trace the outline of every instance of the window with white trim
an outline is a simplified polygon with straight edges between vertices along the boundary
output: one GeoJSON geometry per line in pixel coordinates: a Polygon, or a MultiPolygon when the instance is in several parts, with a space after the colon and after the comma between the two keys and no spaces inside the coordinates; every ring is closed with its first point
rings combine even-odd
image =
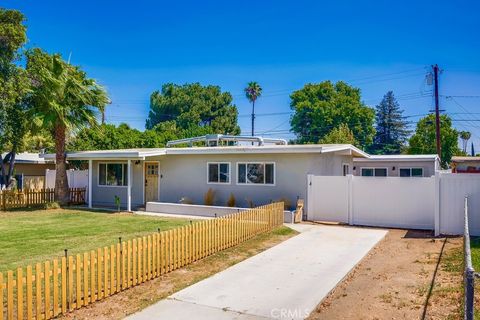
{"type": "Polygon", "coordinates": [[[99,163],[98,172],[98,185],[103,186],[128,186],[128,165],[125,163],[99,163]]]}
{"type": "Polygon", "coordinates": [[[271,185],[275,185],[275,164],[270,162],[253,162],[249,163],[237,163],[237,184],[252,184],[271,185]]]}
{"type": "Polygon", "coordinates": [[[207,168],[208,183],[223,183],[227,184],[230,183],[230,163],[208,163],[207,168]]]}
{"type": "Polygon", "coordinates": [[[400,168],[400,177],[423,177],[423,168],[400,168]]]}
{"type": "Polygon", "coordinates": [[[386,177],[387,175],[387,169],[385,168],[361,168],[361,176],[369,176],[382,177],[386,177]]]}

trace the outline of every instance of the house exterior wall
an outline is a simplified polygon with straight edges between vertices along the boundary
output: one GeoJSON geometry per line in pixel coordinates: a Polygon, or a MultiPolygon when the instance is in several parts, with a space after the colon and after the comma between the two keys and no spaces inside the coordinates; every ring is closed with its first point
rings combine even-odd
{"type": "Polygon", "coordinates": [[[196,204],[204,204],[203,196],[210,187],[216,191],[215,204],[225,206],[231,192],[236,197],[236,206],[247,207],[249,198],[256,205],[262,205],[281,198],[287,198],[290,202],[291,206],[295,206],[297,197],[305,199],[307,194],[307,174],[326,175],[342,175],[342,163],[348,163],[352,168],[352,157],[329,154],[229,154],[213,155],[204,154],[200,155],[169,155],[159,158],[161,179],[160,186],[160,201],[177,203],[182,197],[188,197],[196,204]],[[237,164],[245,162],[275,162],[275,185],[237,184],[237,164]],[[231,175],[229,184],[207,184],[207,166],[208,162],[230,162],[231,175]]]}
{"type": "MultiPolygon", "coordinates": [[[[92,188],[92,204],[95,206],[114,206],[114,199],[115,195],[120,197],[122,207],[126,207],[127,203],[127,186],[99,186],[98,181],[98,173],[99,163],[128,163],[124,160],[119,160],[117,161],[92,161],[92,175],[93,179],[92,188]]],[[[132,208],[144,205],[143,197],[143,163],[136,164],[133,160],[131,164],[132,168],[132,208]]]]}
{"type": "Polygon", "coordinates": [[[423,168],[423,177],[429,177],[435,175],[436,161],[398,161],[391,160],[387,161],[371,160],[363,160],[359,161],[354,161],[355,170],[353,170],[353,175],[357,176],[361,176],[361,168],[387,168],[387,176],[398,177],[400,173],[400,168],[423,168]],[[392,168],[395,167],[395,170],[392,168]]]}
{"type": "MultiPolygon", "coordinates": [[[[170,155],[148,158],[145,162],[159,161],[160,165],[159,173],[160,177],[159,201],[177,203],[183,197],[188,197],[196,204],[204,204],[204,195],[210,187],[216,192],[214,205],[225,206],[230,193],[233,193],[236,199],[236,207],[248,207],[247,199],[252,200],[255,205],[262,205],[281,198],[287,198],[294,207],[298,196],[306,200],[307,190],[307,174],[339,176],[343,174],[342,164],[349,164],[352,169],[352,156],[342,156],[329,153],[327,154],[226,154],[170,155]],[[237,184],[237,166],[238,162],[275,162],[275,185],[237,184]],[[207,184],[207,166],[209,162],[230,162],[230,184],[207,184]]],[[[123,207],[126,207],[127,187],[98,186],[98,165],[105,162],[126,163],[126,161],[93,161],[92,205],[100,206],[114,206],[114,195],[119,195],[123,207]]],[[[144,205],[144,162],[137,164],[132,160],[132,208],[144,205]]]]}

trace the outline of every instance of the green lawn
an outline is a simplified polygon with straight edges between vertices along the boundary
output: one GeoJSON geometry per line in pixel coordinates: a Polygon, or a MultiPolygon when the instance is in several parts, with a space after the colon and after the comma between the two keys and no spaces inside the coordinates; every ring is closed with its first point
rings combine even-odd
{"type": "Polygon", "coordinates": [[[188,224],[189,220],[184,219],[152,217],[127,214],[117,214],[79,210],[69,210],[57,209],[55,210],[47,210],[0,212],[0,272],[8,270],[64,255],[64,249],[68,249],[69,254],[81,253],[93,249],[117,243],[120,236],[124,240],[156,232],[158,228],[165,230],[188,224]]]}
{"type": "Polygon", "coordinates": [[[471,237],[471,241],[470,243],[471,247],[472,259],[472,263],[474,268],[476,272],[479,272],[480,270],[480,237],[471,237]]]}

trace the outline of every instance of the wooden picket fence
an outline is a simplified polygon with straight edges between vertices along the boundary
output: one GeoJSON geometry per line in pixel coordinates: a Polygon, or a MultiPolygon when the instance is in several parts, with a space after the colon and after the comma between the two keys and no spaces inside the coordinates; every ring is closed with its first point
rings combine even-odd
{"type": "MultiPolygon", "coordinates": [[[[38,190],[28,189],[23,190],[8,190],[0,191],[0,209],[5,211],[10,209],[21,208],[44,204],[49,203],[54,201],[54,189],[42,189],[38,190]]],[[[86,188],[70,188],[70,204],[81,204],[85,203],[86,188]]]]}
{"type": "Polygon", "coordinates": [[[214,219],[195,222],[185,226],[126,241],[119,240],[117,244],[73,256],[67,256],[12,271],[6,271],[6,277],[0,272],[0,320],[27,319],[49,319],[90,304],[107,297],[165,274],[220,251],[239,244],[259,234],[267,232],[283,223],[283,203],[275,203],[214,219]]]}

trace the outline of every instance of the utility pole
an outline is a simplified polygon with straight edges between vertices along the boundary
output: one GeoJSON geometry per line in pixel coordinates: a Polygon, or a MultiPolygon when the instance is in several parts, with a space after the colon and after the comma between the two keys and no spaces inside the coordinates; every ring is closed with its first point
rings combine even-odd
{"type": "Polygon", "coordinates": [[[440,114],[439,103],[438,82],[438,78],[439,68],[437,64],[431,67],[433,67],[434,77],[434,86],[435,108],[435,114],[436,120],[435,118],[436,128],[436,150],[441,162],[441,144],[440,123],[440,114]]]}

